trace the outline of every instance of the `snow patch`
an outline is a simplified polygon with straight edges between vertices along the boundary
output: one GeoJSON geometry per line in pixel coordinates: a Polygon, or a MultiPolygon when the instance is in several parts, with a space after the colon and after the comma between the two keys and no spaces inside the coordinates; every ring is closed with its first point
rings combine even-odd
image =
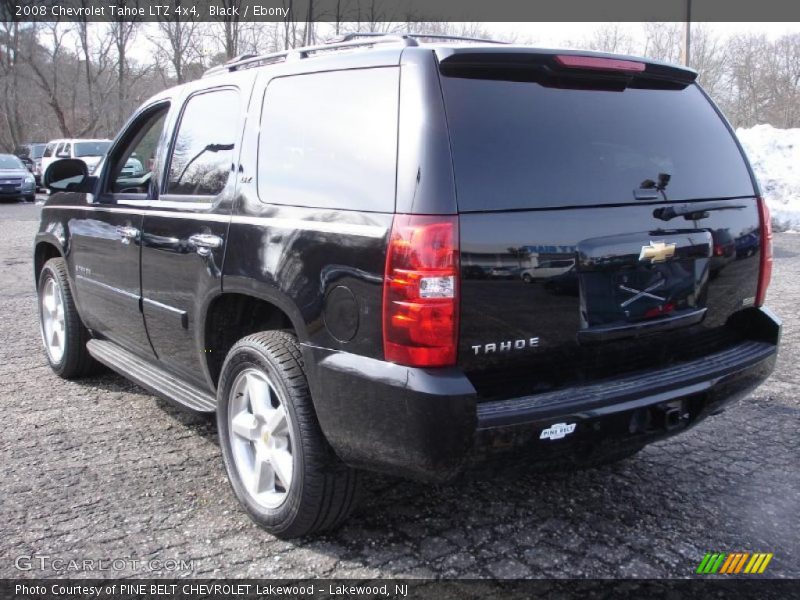
{"type": "Polygon", "coordinates": [[[740,128],[735,132],[746,152],[761,186],[762,192],[768,204],[776,229],[800,230],[800,129],[778,129],[764,123],[748,129],[740,128]]]}

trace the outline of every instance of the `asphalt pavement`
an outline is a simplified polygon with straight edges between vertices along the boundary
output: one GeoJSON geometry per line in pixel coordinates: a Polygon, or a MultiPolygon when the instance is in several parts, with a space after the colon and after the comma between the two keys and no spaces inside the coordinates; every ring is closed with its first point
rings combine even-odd
{"type": "Polygon", "coordinates": [[[451,577],[474,578],[564,577],[691,577],[706,552],[774,552],[766,576],[800,578],[800,403],[798,399],[800,344],[800,234],[775,235],[775,268],[768,304],[784,319],[784,335],[777,368],[771,379],[751,396],[682,435],[648,447],[635,457],[612,466],[575,472],[540,473],[530,469],[523,454],[474,468],[452,485],[434,486],[369,475],[361,507],[341,529],[325,536],[297,541],[279,541],[254,525],[238,507],[224,475],[214,420],[184,411],[111,373],[71,383],[54,376],[46,362],[38,330],[32,268],[32,245],[41,206],[0,204],[0,385],[0,577],[76,576],[353,577],[451,577]],[[106,560],[104,571],[86,570],[69,561],[106,560]]]}

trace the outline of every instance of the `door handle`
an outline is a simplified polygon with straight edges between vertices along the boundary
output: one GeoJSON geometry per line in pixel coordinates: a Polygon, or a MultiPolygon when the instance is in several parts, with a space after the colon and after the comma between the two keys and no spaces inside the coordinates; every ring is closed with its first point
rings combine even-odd
{"type": "Polygon", "coordinates": [[[123,244],[129,244],[131,240],[137,240],[140,232],[137,228],[129,226],[119,226],[115,228],[118,235],[119,235],[123,244]]]}
{"type": "Polygon", "coordinates": [[[206,257],[211,254],[212,250],[220,248],[222,245],[223,241],[222,237],[212,234],[204,234],[195,234],[189,237],[188,242],[200,256],[206,257]]]}

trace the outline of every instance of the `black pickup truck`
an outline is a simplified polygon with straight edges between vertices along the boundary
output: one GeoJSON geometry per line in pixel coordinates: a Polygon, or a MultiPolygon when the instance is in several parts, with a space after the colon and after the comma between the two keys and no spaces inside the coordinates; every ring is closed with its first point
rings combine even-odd
{"type": "Polygon", "coordinates": [[[365,37],[270,55],[242,57],[148,100],[123,127],[103,161],[90,176],[81,161],[57,161],[44,176],[53,193],[44,207],[34,249],[42,334],[50,365],[63,377],[85,376],[102,363],[151,390],[197,411],[216,412],[223,457],[234,492],[254,520],[276,535],[288,537],[324,530],[342,522],[356,502],[361,468],[437,481],[453,477],[475,449],[527,445],[531,459],[589,466],[630,456],[648,443],[682,431],[752,391],[773,370],[781,324],[763,305],[772,267],[770,218],[747,160],[728,123],[697,83],[692,70],[631,57],[435,39],[410,34],[365,37]],[[742,238],[757,239],[750,253],[725,252],[742,238]],[[132,173],[124,167],[135,154],[143,169],[132,173]]]}

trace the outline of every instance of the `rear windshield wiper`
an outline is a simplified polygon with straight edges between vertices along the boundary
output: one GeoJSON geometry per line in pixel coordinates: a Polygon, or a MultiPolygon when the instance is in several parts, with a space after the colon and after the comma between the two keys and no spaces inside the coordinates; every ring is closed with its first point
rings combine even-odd
{"type": "Polygon", "coordinates": [[[686,205],[662,207],[656,209],[652,212],[654,217],[664,221],[668,221],[679,216],[683,216],[685,220],[697,220],[709,217],[709,212],[723,210],[732,210],[746,208],[746,205],[717,204],[700,206],[685,204],[686,205]]]}

